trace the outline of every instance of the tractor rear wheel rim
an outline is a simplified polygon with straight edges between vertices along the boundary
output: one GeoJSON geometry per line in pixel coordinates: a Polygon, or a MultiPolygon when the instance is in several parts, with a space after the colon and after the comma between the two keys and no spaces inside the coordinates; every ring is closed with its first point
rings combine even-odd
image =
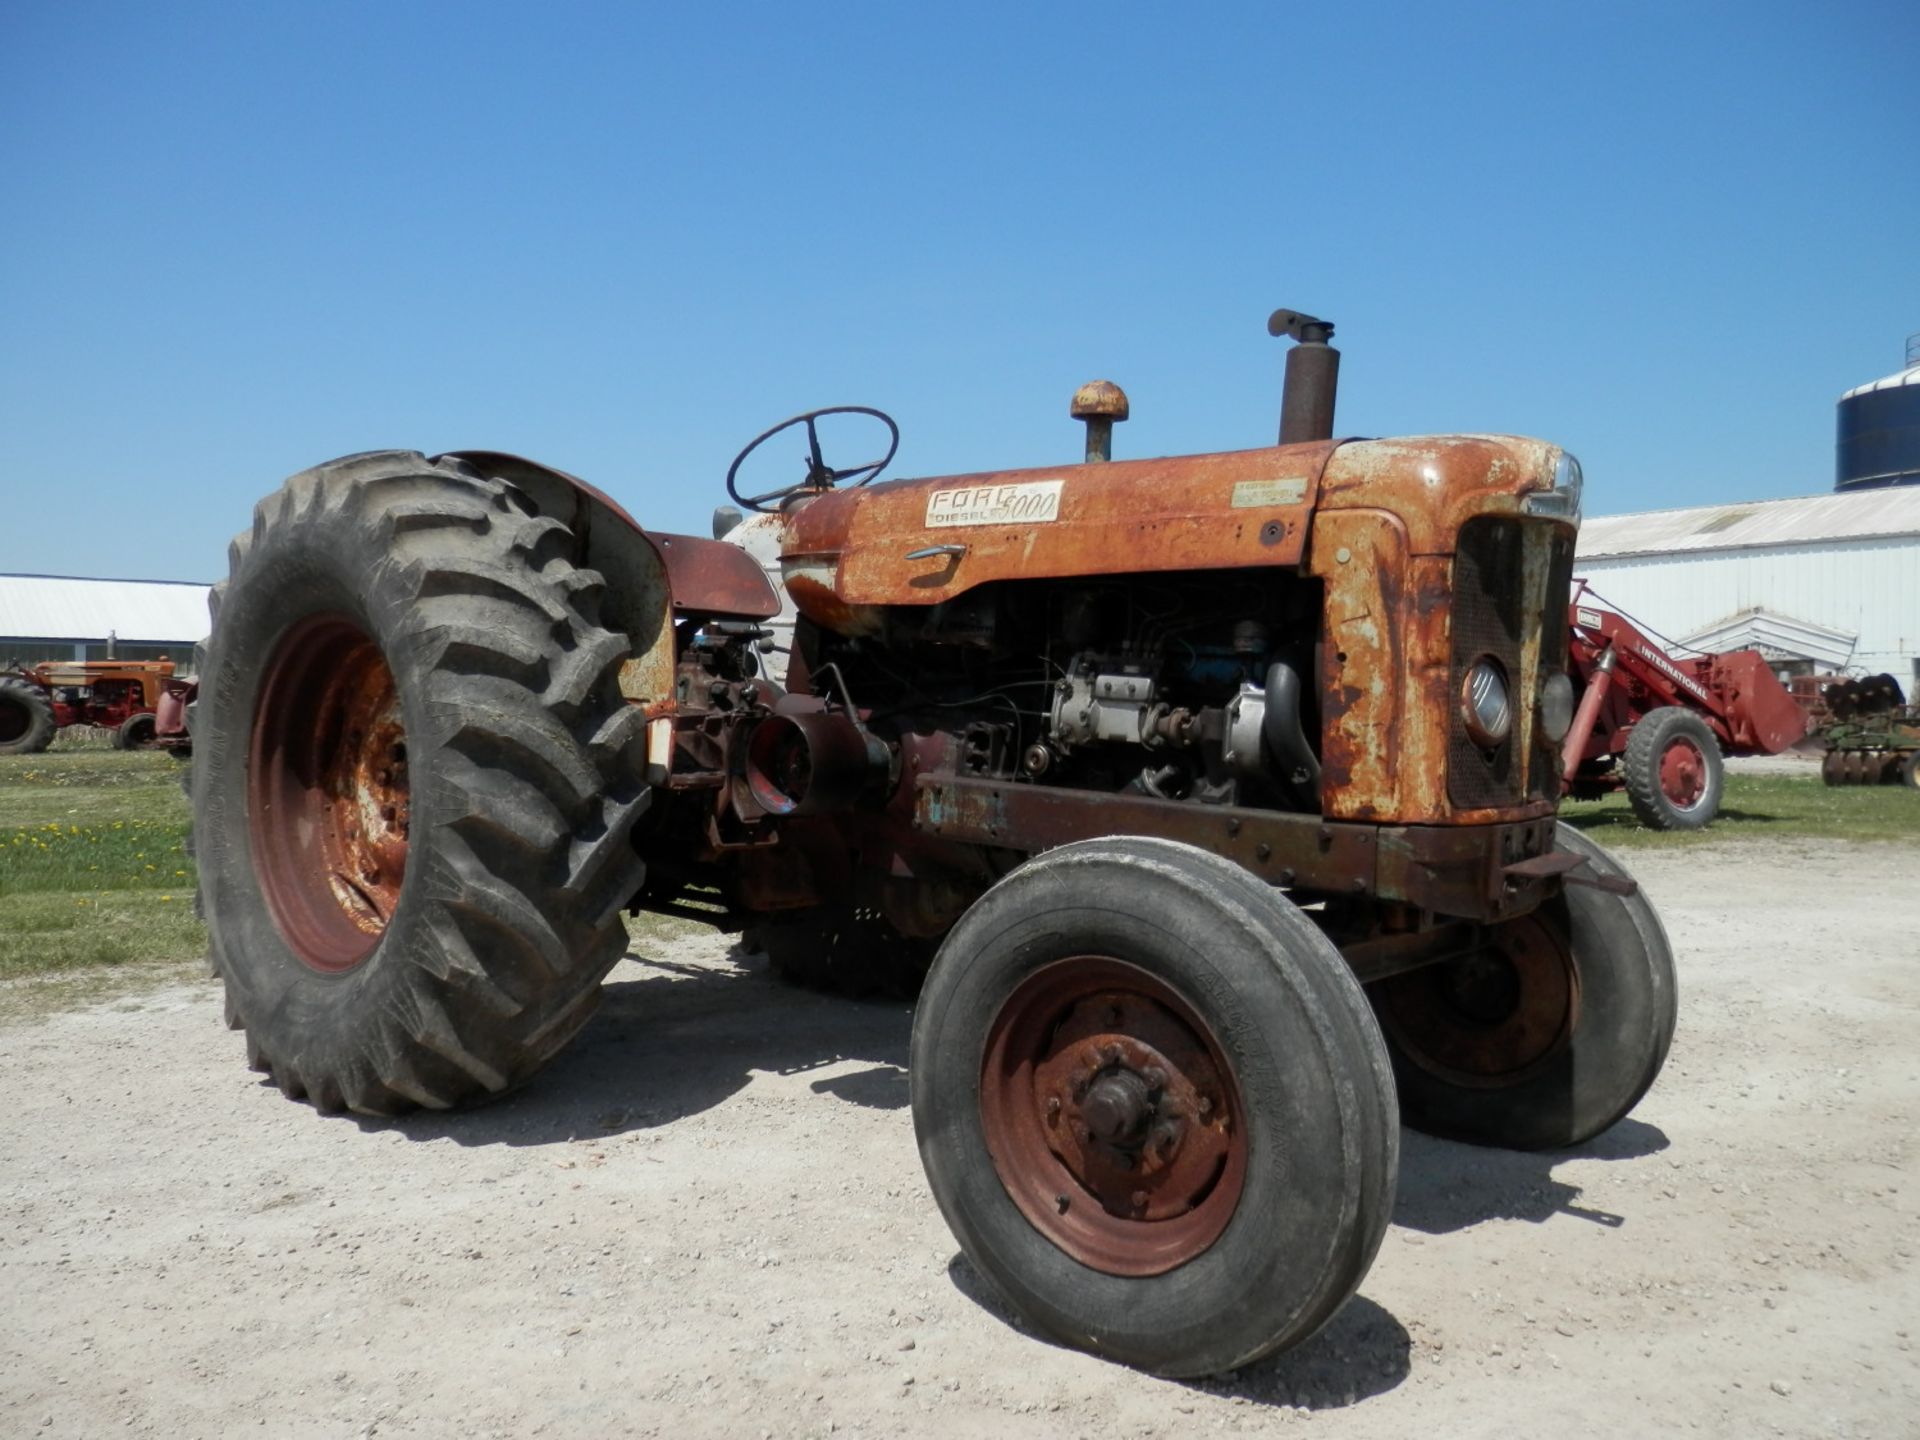
{"type": "Polygon", "coordinates": [[[1419,1067],[1446,1080],[1465,1086],[1495,1088],[1514,1083],[1549,1062],[1564,1047],[1579,1017],[1580,975],[1562,930],[1536,914],[1501,923],[1490,932],[1487,945],[1473,954],[1394,978],[1377,988],[1382,1021],[1402,1052],[1419,1067]]]}
{"type": "Polygon", "coordinates": [[[25,705],[8,696],[0,695],[0,744],[8,743],[18,739],[26,733],[31,722],[30,713],[25,705]]]}
{"type": "Polygon", "coordinates": [[[986,1143],[1007,1194],[1037,1231],[1075,1260],[1110,1275],[1139,1277],[1163,1274],[1203,1253],[1221,1236],[1239,1203],[1247,1167],[1247,1126],[1237,1082],[1220,1043],[1190,1005],[1163,981],[1136,966],[1110,957],[1082,956],[1051,962],[1024,980],[1001,1007],[988,1034],[979,1099],[986,1143]]]}
{"type": "Polygon", "coordinates": [[[1705,758],[1694,740],[1683,736],[1671,740],[1661,757],[1659,780],[1663,795],[1680,810],[1691,810],[1701,802],[1707,786],[1707,771],[1705,758]]]}
{"type": "Polygon", "coordinates": [[[330,613],[296,624],[280,641],[265,671],[253,728],[247,785],[253,865],[269,910],[292,952],[310,968],[331,974],[351,970],[365,961],[377,945],[399,904],[406,868],[410,814],[406,738],[394,677],[377,644],[349,617],[330,613]]]}

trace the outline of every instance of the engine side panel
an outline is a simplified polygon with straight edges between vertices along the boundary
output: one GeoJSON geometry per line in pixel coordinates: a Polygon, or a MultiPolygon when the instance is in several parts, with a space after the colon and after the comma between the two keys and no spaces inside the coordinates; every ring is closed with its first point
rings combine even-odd
{"type": "Polygon", "coordinates": [[[931,606],[992,581],[1208,569],[1296,566],[1302,558],[1322,473],[1336,441],[1237,452],[903,481],[822,495],[793,512],[782,557],[787,586],[802,614],[841,634],[871,629],[867,606],[931,606]]]}

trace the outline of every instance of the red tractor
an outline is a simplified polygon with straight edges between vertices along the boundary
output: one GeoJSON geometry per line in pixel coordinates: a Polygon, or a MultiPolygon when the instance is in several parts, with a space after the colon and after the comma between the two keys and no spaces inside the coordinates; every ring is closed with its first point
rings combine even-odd
{"type": "Polygon", "coordinates": [[[1570,704],[1565,622],[1582,477],[1560,446],[1511,436],[1335,441],[1331,324],[1282,310],[1269,329],[1292,337],[1278,446],[1150,460],[1108,461],[1126,397],[1099,383],[1074,400],[1088,428],[1085,464],[877,483],[898,435],[890,419],[873,459],[829,464],[814,411],[760,435],[727,472],[735,501],[778,517],[781,585],[798,611],[782,684],[760,668],[781,601],[751,555],[722,541],[645,530],[605,493],[550,467],[496,452],[356,454],[293,476],[233,541],[192,703],[194,832],[213,963],[252,1066],[322,1111],[379,1114],[481,1101],[524,1083],[580,1030],[628,940],[620,912],[645,908],[757,931],[778,967],[825,985],[920,984],[911,1056],[913,1119],[931,1191],[970,1260],[1034,1326],[1068,1344],[1171,1375],[1222,1372],[1308,1337],[1335,1313],[1367,1273],[1394,1207],[1400,1121],[1482,1145],[1578,1146],[1627,1114],[1661,1070],[1677,1013],[1672,956],[1654,907],[1611,856],[1556,820],[1570,704]],[[749,483],[749,458],[775,436],[806,440],[800,472],[749,483]]]}
{"type": "Polygon", "coordinates": [[[45,662],[0,673],[0,754],[44,751],[62,730],[76,725],[112,730],[115,748],[128,749],[185,745],[184,733],[170,739],[157,732],[155,715],[174,680],[174,663],[165,659],[157,661],[95,661],[45,662]]]}
{"type": "Polygon", "coordinates": [[[1807,735],[1808,716],[1757,651],[1749,650],[1677,658],[1663,649],[1627,617],[1598,603],[1579,580],[1569,610],[1568,672],[1581,699],[1562,748],[1564,781],[1572,797],[1587,800],[1623,788],[1636,815],[1651,830],[1688,830],[1706,826],[1718,811],[1724,779],[1723,755],[1779,754],[1807,735]]]}

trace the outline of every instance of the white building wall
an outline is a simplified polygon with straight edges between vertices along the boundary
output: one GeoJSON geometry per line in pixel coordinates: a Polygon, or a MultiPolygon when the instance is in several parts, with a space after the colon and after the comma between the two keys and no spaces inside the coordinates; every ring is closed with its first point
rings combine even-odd
{"type": "Polygon", "coordinates": [[[1716,551],[1576,558],[1575,575],[1589,580],[1596,594],[1676,640],[1742,610],[1757,607],[1859,636],[1850,668],[1871,673],[1890,672],[1907,684],[1916,676],[1915,662],[1920,655],[1920,538],[1909,536],[1716,551]]]}

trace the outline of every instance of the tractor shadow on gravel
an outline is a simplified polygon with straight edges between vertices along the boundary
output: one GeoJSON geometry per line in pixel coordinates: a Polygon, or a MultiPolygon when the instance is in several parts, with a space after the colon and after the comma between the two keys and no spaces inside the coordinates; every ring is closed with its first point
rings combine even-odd
{"type": "Polygon", "coordinates": [[[1562,1215],[1617,1229],[1628,1222],[1625,1216],[1581,1205],[1582,1188],[1553,1177],[1554,1167],[1572,1160],[1636,1161],[1666,1150],[1669,1138],[1655,1126],[1628,1117],[1585,1144],[1571,1149],[1527,1152],[1477,1147],[1403,1130],[1398,1192],[1393,1219],[1395,1226],[1433,1235],[1447,1234],[1490,1219],[1510,1219],[1541,1223],[1562,1215]]]}
{"type": "MultiPolygon", "coordinates": [[[[1165,1382],[1214,1396],[1242,1399],[1263,1406],[1334,1411],[1394,1390],[1410,1373],[1411,1336],[1389,1311],[1363,1295],[1356,1295],[1314,1337],[1293,1349],[1224,1374],[1196,1380],[1165,1382]]],[[[948,1277],[961,1294],[1013,1331],[1030,1340],[1051,1345],[1057,1343],[1025,1325],[960,1253],[949,1260],[948,1277]]]]}
{"type": "Polygon", "coordinates": [[[481,1107],[448,1113],[416,1112],[393,1120],[361,1119],[365,1129],[399,1132],[413,1139],[451,1139],[464,1146],[541,1146],[649,1130],[710,1110],[745,1087],[756,1071],[790,1075],[862,1061],[866,1067],[813,1080],[813,1091],[869,1108],[898,1109],[908,1104],[907,1066],[912,1010],[905,1002],[849,1001],[801,990],[771,977],[763,960],[736,947],[720,960],[691,964],[641,955],[616,970],[604,988],[599,1011],[572,1044],[525,1087],[481,1107]]]}
{"type": "MultiPolygon", "coordinates": [[[[1655,1155],[1669,1147],[1668,1137],[1658,1127],[1629,1118],[1582,1146],[1562,1151],[1522,1152],[1470,1146],[1403,1129],[1398,1191],[1393,1222],[1398,1227],[1439,1236],[1491,1219],[1518,1219],[1540,1224],[1560,1215],[1616,1228],[1628,1223],[1625,1217],[1578,1204],[1581,1188],[1552,1177],[1555,1166],[1573,1160],[1631,1161],[1655,1155]]],[[[1363,1295],[1357,1295],[1313,1338],[1301,1346],[1229,1374],[1183,1383],[1201,1392],[1273,1407],[1294,1407],[1312,1411],[1344,1409],[1395,1389],[1411,1372],[1411,1337],[1397,1317],[1363,1295]]],[[[1043,1343],[1053,1343],[1027,1327],[962,1256],[954,1254],[947,1270],[957,1291],[1012,1330],[1043,1343]]]]}

